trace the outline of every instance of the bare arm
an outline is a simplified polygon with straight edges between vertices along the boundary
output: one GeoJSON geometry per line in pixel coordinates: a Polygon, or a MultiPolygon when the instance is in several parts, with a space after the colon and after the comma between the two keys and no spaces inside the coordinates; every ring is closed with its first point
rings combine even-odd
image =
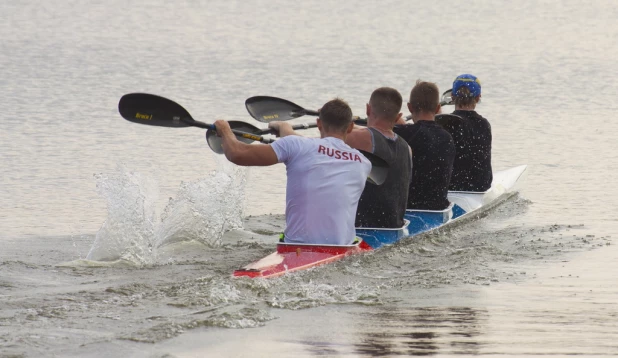
{"type": "Polygon", "coordinates": [[[238,141],[236,137],[231,130],[228,123],[223,120],[218,120],[214,123],[217,129],[217,133],[222,137],[222,145],[226,158],[231,162],[243,166],[267,166],[277,164],[278,160],[277,156],[271,146],[266,144],[252,145],[238,141]]]}
{"type": "MultiPolygon", "coordinates": [[[[397,120],[395,123],[395,125],[399,125],[406,124],[406,120],[407,118],[408,117],[404,118],[402,113],[399,113],[397,120]]],[[[411,116],[410,117],[411,119],[411,116]]]]}
{"type": "Polygon", "coordinates": [[[358,129],[354,128],[350,133],[348,133],[345,139],[346,144],[353,148],[366,151],[372,153],[373,151],[373,146],[372,137],[369,129],[365,128],[358,129]]]}
{"type": "Polygon", "coordinates": [[[269,123],[269,128],[275,130],[278,137],[283,137],[291,135],[298,135],[289,123],[280,121],[274,121],[269,123]]]}

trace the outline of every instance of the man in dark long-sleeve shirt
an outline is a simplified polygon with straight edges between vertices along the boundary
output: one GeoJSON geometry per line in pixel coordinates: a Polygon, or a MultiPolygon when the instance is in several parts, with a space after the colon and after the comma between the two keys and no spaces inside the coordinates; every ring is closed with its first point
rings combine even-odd
{"type": "Polygon", "coordinates": [[[457,77],[453,83],[452,94],[455,105],[454,114],[464,119],[457,125],[447,127],[455,143],[456,152],[449,190],[456,191],[471,191],[480,192],[488,190],[491,186],[493,177],[491,163],[491,152],[492,138],[490,122],[475,111],[476,104],[481,100],[481,83],[474,75],[464,74],[457,77]]]}
{"type": "MultiPolygon", "coordinates": [[[[439,96],[439,91],[435,83],[425,82],[418,80],[411,92],[408,107],[412,115],[413,124],[397,125],[394,131],[404,139],[411,146],[413,162],[411,182],[408,195],[407,209],[430,210],[442,210],[447,208],[450,204],[447,198],[449,184],[455,153],[453,140],[448,132],[435,122],[435,115],[440,111],[439,96]]],[[[399,124],[406,123],[401,118],[399,124]]]]}

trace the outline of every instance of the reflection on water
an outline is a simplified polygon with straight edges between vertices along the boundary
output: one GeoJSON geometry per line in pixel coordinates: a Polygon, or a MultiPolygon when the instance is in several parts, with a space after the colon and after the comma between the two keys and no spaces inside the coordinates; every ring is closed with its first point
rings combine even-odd
{"type": "Polygon", "coordinates": [[[302,339],[297,341],[285,340],[279,342],[300,344],[299,350],[306,352],[313,356],[351,356],[374,357],[409,356],[426,356],[442,354],[465,355],[480,355],[483,343],[482,338],[489,316],[487,310],[468,307],[415,307],[408,309],[403,309],[393,306],[385,306],[378,310],[368,311],[358,314],[353,321],[355,326],[343,325],[336,327],[324,327],[328,340],[317,340],[302,339]],[[327,334],[339,330],[338,334],[327,334]]]}
{"type": "Polygon", "coordinates": [[[363,319],[370,324],[370,330],[361,334],[361,342],[355,345],[354,352],[364,356],[416,356],[435,355],[440,353],[459,354],[478,354],[480,344],[478,340],[482,333],[482,327],[487,318],[487,311],[465,307],[420,307],[404,310],[394,307],[389,307],[383,311],[375,312],[368,312],[363,319]]]}

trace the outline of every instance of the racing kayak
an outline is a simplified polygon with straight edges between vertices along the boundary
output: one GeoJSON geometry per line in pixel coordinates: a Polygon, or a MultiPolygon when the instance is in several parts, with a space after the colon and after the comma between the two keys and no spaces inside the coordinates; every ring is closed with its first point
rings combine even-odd
{"type": "Polygon", "coordinates": [[[307,269],[339,260],[347,256],[377,249],[383,246],[393,244],[403,239],[413,237],[419,234],[453,225],[466,219],[475,217],[479,214],[496,206],[518,192],[519,184],[527,168],[526,164],[506,170],[495,172],[491,188],[484,192],[465,192],[455,191],[449,192],[448,197],[451,204],[447,209],[441,211],[425,210],[407,210],[405,217],[405,224],[402,228],[388,229],[357,228],[356,233],[359,240],[353,244],[344,246],[288,243],[278,243],[276,252],[234,271],[233,276],[261,277],[265,278],[280,276],[284,274],[307,269]]]}

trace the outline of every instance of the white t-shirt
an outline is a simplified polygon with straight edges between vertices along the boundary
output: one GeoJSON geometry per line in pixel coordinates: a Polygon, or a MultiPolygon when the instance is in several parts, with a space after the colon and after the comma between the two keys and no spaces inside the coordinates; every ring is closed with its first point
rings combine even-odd
{"type": "Polygon", "coordinates": [[[285,242],[298,243],[338,245],[349,245],[355,240],[355,217],[359,199],[364,188],[367,177],[371,169],[371,163],[358,151],[350,147],[341,140],[333,137],[321,138],[313,138],[291,135],[279,139],[271,145],[277,156],[279,161],[286,164],[287,176],[285,242]]]}

